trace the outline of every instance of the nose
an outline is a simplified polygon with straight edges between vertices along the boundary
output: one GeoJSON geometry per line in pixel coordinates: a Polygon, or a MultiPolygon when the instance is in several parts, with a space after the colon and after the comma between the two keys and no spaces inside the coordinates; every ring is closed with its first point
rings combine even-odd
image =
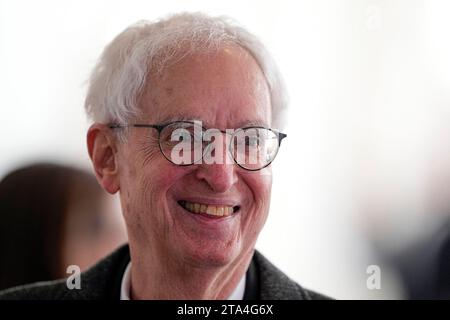
{"type": "Polygon", "coordinates": [[[233,185],[237,183],[238,179],[235,171],[236,169],[236,165],[230,163],[226,163],[222,164],[215,163],[213,164],[199,164],[196,173],[196,178],[205,181],[211,189],[213,191],[219,193],[223,193],[231,189],[233,185]]]}
{"type": "Polygon", "coordinates": [[[214,143],[209,144],[203,152],[202,164],[198,164],[196,175],[197,179],[204,180],[213,191],[219,193],[223,193],[229,190],[238,180],[236,173],[236,167],[232,158],[228,151],[227,146],[230,142],[228,136],[223,132],[212,131],[215,133],[214,143]]]}

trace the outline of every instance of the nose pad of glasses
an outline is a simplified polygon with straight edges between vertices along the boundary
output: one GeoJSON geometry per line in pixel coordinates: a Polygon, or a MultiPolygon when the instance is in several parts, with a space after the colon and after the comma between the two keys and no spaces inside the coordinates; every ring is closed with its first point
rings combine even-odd
{"type": "Polygon", "coordinates": [[[204,160],[206,163],[231,164],[235,163],[231,149],[231,144],[229,148],[225,147],[221,153],[220,154],[222,155],[222,159],[215,159],[213,160],[205,157],[210,157],[214,158],[214,156],[212,156],[211,150],[213,147],[217,148],[217,144],[216,146],[213,142],[208,144],[203,148],[202,157],[201,159],[196,161],[195,163],[197,163],[201,160],[204,160]]]}
{"type": "Polygon", "coordinates": [[[204,150],[202,151],[197,153],[196,151],[194,154],[194,158],[192,164],[201,164],[201,161],[202,163],[204,156],[204,152],[205,154],[204,150]]]}
{"type": "Polygon", "coordinates": [[[213,146],[213,143],[208,143],[204,148],[203,146],[202,154],[202,158],[199,160],[205,161],[203,162],[209,163],[210,159],[208,158],[207,157],[211,155],[211,150],[213,146]]]}

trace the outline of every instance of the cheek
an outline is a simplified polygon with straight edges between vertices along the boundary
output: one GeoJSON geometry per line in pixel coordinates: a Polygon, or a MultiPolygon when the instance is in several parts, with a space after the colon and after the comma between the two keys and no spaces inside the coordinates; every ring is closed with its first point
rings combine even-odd
{"type": "Polygon", "coordinates": [[[267,218],[270,205],[272,178],[271,169],[263,169],[263,170],[256,172],[246,174],[243,178],[251,194],[249,208],[250,208],[248,218],[245,224],[247,228],[251,228],[254,232],[259,233],[263,226],[267,218]]]}
{"type": "Polygon", "coordinates": [[[131,203],[138,204],[149,198],[157,189],[153,186],[157,185],[162,188],[168,179],[164,177],[163,173],[169,171],[165,169],[166,163],[164,163],[157,146],[150,143],[146,143],[137,139],[137,141],[129,144],[137,147],[133,148],[124,148],[120,161],[120,187],[123,198],[128,205],[131,203]]]}
{"type": "Polygon", "coordinates": [[[167,209],[166,205],[170,188],[185,174],[185,170],[170,163],[160,154],[159,149],[154,148],[151,151],[144,149],[140,151],[130,152],[128,158],[123,163],[121,178],[121,197],[122,207],[127,224],[131,227],[141,229],[144,233],[143,226],[155,226],[155,228],[167,227],[173,223],[164,209],[167,209]]]}
{"type": "Polygon", "coordinates": [[[272,183],[272,173],[269,167],[260,171],[255,172],[251,173],[247,176],[247,183],[251,191],[256,205],[264,207],[268,206],[270,203],[270,199],[272,183]]]}

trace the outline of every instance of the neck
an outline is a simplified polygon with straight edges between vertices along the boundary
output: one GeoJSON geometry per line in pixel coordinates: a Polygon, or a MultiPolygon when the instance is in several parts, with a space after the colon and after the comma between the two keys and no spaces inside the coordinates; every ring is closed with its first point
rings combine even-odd
{"type": "Polygon", "coordinates": [[[250,263],[253,253],[253,247],[241,254],[232,262],[224,266],[204,267],[195,266],[158,255],[146,256],[142,259],[142,255],[135,255],[134,251],[130,246],[130,253],[132,261],[131,278],[131,295],[132,299],[139,299],[152,300],[154,299],[165,300],[177,299],[182,300],[202,300],[206,299],[211,300],[224,300],[228,298],[236,287],[241,279],[245,274],[250,263]]]}

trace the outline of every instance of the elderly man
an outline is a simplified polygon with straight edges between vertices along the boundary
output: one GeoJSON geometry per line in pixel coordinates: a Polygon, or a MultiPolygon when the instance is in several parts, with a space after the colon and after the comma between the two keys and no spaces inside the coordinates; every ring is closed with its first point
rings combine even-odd
{"type": "Polygon", "coordinates": [[[285,135],[273,128],[280,128],[286,101],[282,82],[275,65],[265,48],[252,34],[225,18],[213,18],[200,14],[179,14],[154,23],[141,22],[125,30],[107,46],[92,74],[86,102],[87,113],[94,121],[87,134],[88,150],[98,182],[111,194],[119,193],[129,238],[129,245],[121,248],[86,272],[81,274],[81,288],[69,288],[65,280],[31,285],[6,291],[0,298],[95,299],[313,299],[325,297],[303,288],[285,275],[254,249],[257,238],[268,216],[272,181],[270,164],[274,159],[285,135]]]}

